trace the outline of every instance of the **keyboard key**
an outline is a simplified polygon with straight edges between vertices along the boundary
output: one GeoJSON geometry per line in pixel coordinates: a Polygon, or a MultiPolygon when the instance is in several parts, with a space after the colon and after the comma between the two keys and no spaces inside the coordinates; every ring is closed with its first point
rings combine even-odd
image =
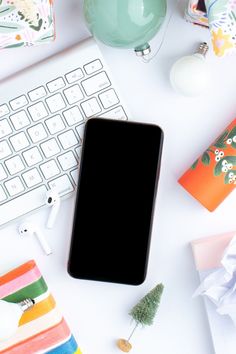
{"type": "Polygon", "coordinates": [[[10,119],[15,129],[15,130],[19,130],[29,125],[30,123],[30,121],[25,111],[20,111],[10,116],[10,119]]]}
{"type": "Polygon", "coordinates": [[[80,122],[82,123],[83,121],[83,117],[78,107],[79,106],[75,106],[63,112],[64,117],[68,125],[71,126],[80,122]]]}
{"type": "Polygon", "coordinates": [[[76,129],[77,132],[81,141],[83,140],[84,130],[84,125],[79,125],[81,126],[77,126],[76,129]]]}
{"type": "Polygon", "coordinates": [[[127,120],[127,117],[125,112],[123,108],[124,107],[119,106],[111,110],[100,115],[100,117],[106,118],[117,119],[123,120],[127,120]]]}
{"type": "Polygon", "coordinates": [[[1,141],[0,144],[0,160],[11,155],[12,153],[12,152],[9,145],[7,141],[1,141]]]}
{"type": "Polygon", "coordinates": [[[2,104],[1,106],[0,104],[0,118],[4,116],[10,112],[8,106],[6,104],[2,104]]]}
{"type": "MultiPolygon", "coordinates": [[[[6,182],[5,181],[5,186],[10,196],[14,196],[24,191],[24,187],[19,177],[16,177],[12,179],[6,182]]],[[[20,208],[22,207],[21,205],[20,208]]],[[[2,216],[1,214],[1,216],[0,219],[2,216]]],[[[11,214],[11,211],[10,212],[11,214]]]]}
{"type": "Polygon", "coordinates": [[[57,115],[53,117],[46,120],[45,122],[50,133],[51,134],[55,134],[65,129],[65,125],[60,115],[57,115]]]}
{"type": "Polygon", "coordinates": [[[75,149],[77,155],[79,159],[81,158],[82,148],[82,146],[80,146],[75,149]]]}
{"type": "Polygon", "coordinates": [[[7,178],[7,175],[2,165],[0,163],[0,181],[5,180],[3,179],[7,178]]]}
{"type": "Polygon", "coordinates": [[[103,67],[101,62],[98,58],[97,60],[95,60],[85,65],[84,66],[85,72],[89,75],[93,73],[102,69],[103,67]]]}
{"type": "Polygon", "coordinates": [[[47,158],[51,157],[59,153],[60,152],[60,148],[56,140],[53,138],[41,144],[41,148],[43,152],[46,157],[47,158]]]}
{"type": "Polygon", "coordinates": [[[94,97],[82,103],[81,102],[81,106],[85,114],[88,118],[101,112],[101,109],[99,104],[96,98],[94,97]]]}
{"type": "Polygon", "coordinates": [[[21,171],[25,168],[23,163],[20,157],[18,156],[14,156],[14,157],[10,159],[5,161],[5,164],[10,175],[13,175],[21,171]]]}
{"type": "Polygon", "coordinates": [[[66,79],[69,84],[73,83],[83,78],[84,76],[84,75],[81,69],[79,68],[77,69],[72,71],[65,75],[66,79]]]}
{"type": "Polygon", "coordinates": [[[110,86],[111,84],[107,75],[105,72],[101,72],[101,73],[95,75],[88,79],[82,81],[81,83],[85,91],[88,96],[93,95],[93,94],[102,90],[110,86]]]}
{"type": "Polygon", "coordinates": [[[35,104],[29,107],[28,106],[28,110],[33,121],[37,121],[42,119],[48,116],[48,113],[43,103],[44,102],[39,102],[35,104]]]}
{"type": "Polygon", "coordinates": [[[7,199],[7,196],[2,186],[0,186],[0,202],[2,202],[7,199]]]}
{"type": "Polygon", "coordinates": [[[61,173],[55,161],[53,160],[51,160],[41,165],[40,168],[43,174],[45,179],[49,179],[61,173]]]}
{"type": "Polygon", "coordinates": [[[59,93],[56,94],[52,96],[47,99],[46,98],[46,102],[48,106],[51,113],[54,113],[61,110],[62,109],[66,107],[66,105],[63,99],[61,94],[59,93]]]}
{"type": "Polygon", "coordinates": [[[69,173],[71,174],[73,180],[76,185],[78,184],[78,180],[79,176],[78,169],[75,169],[69,173]]]}
{"type": "Polygon", "coordinates": [[[28,129],[28,132],[30,136],[33,143],[37,143],[37,142],[41,141],[47,137],[48,135],[43,125],[43,124],[40,123],[28,129]]]}
{"type": "Polygon", "coordinates": [[[63,175],[63,176],[57,178],[48,183],[50,188],[50,189],[54,189],[58,192],[60,196],[62,196],[71,192],[75,189],[74,188],[72,184],[67,175],[63,175]]]}
{"type": "Polygon", "coordinates": [[[78,140],[75,135],[73,131],[71,130],[68,131],[64,133],[59,135],[58,137],[61,144],[64,149],[67,149],[78,144],[78,140]]]}
{"type": "Polygon", "coordinates": [[[119,103],[119,100],[114,90],[115,89],[110,89],[106,91],[99,95],[99,98],[104,108],[107,109],[119,103]]]}
{"type": "Polygon", "coordinates": [[[45,205],[45,197],[47,190],[45,186],[41,186],[31,191],[27,192],[20,196],[15,198],[16,199],[11,200],[0,206],[0,225],[4,225],[6,223],[35,210],[36,210],[45,205]]]}
{"type": "Polygon", "coordinates": [[[46,96],[47,94],[47,93],[44,87],[42,86],[39,87],[33,90],[28,93],[29,97],[32,102],[37,101],[37,100],[42,98],[46,96]]]}
{"type": "Polygon", "coordinates": [[[24,132],[22,132],[10,137],[10,141],[15,151],[17,152],[24,149],[25,148],[29,146],[29,141],[24,132]]]}
{"type": "Polygon", "coordinates": [[[15,99],[10,101],[10,105],[12,109],[13,110],[17,110],[27,105],[28,103],[28,101],[25,95],[21,95],[23,96],[18,97],[15,99]]]}
{"type": "Polygon", "coordinates": [[[42,182],[42,179],[37,169],[35,168],[32,169],[22,174],[22,176],[27,186],[28,187],[30,188],[42,182]]]}
{"type": "Polygon", "coordinates": [[[84,96],[79,86],[80,85],[75,85],[65,90],[64,91],[65,96],[69,104],[73,104],[83,99],[84,97],[84,96]]]}
{"type": "Polygon", "coordinates": [[[58,78],[48,83],[47,82],[47,87],[50,93],[56,92],[58,90],[64,87],[65,87],[65,83],[62,77],[58,78]]]}
{"type": "Polygon", "coordinates": [[[38,148],[36,147],[34,147],[30,149],[24,152],[23,151],[23,156],[28,166],[30,167],[42,161],[42,157],[40,153],[38,148]]]}
{"type": "Polygon", "coordinates": [[[106,111],[116,108],[119,102],[110,82],[109,75],[104,68],[102,61],[99,56],[89,57],[86,61],[78,56],[76,66],[63,70],[66,66],[61,65],[61,73],[57,72],[54,76],[47,75],[47,70],[44,77],[40,77],[39,83],[26,87],[26,79],[22,79],[22,91],[8,100],[8,87],[6,87],[6,97],[1,97],[0,104],[0,189],[0,226],[32,211],[45,206],[45,194],[48,188],[56,187],[61,195],[70,194],[75,188],[78,181],[78,166],[80,162],[82,148],[81,143],[84,132],[84,125],[88,118],[101,115],[106,111]],[[4,201],[1,196],[3,190],[4,201]]]}
{"type": "Polygon", "coordinates": [[[0,139],[1,139],[6,136],[12,133],[12,128],[11,130],[10,124],[9,124],[7,119],[3,119],[1,120],[0,121],[0,139]]]}
{"type": "Polygon", "coordinates": [[[73,167],[77,166],[77,160],[76,160],[72,151],[68,151],[68,152],[62,155],[58,156],[58,160],[63,170],[65,171],[72,168],[73,167]]]}

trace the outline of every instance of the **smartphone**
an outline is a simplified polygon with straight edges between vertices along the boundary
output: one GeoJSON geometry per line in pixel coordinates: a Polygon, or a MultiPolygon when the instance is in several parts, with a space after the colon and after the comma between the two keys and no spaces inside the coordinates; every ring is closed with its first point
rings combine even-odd
{"type": "Polygon", "coordinates": [[[96,118],[92,118],[87,121],[85,128],[81,160],[70,251],[68,265],[68,271],[70,275],[76,278],[119,283],[137,285],[141,284],[145,279],[147,268],[154,205],[160,166],[163,138],[163,132],[159,126],[135,122],[96,118]]]}

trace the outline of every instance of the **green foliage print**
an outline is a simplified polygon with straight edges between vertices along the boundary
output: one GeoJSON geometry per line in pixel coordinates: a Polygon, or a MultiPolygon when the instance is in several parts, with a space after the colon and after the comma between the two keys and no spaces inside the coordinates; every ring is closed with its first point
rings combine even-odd
{"type": "MultiPolygon", "coordinates": [[[[30,18],[30,14],[26,11],[17,11],[17,13],[20,19],[21,20],[27,23],[28,23],[29,27],[36,31],[40,31],[42,27],[43,23],[43,22],[42,18],[40,18],[38,13],[34,14],[33,18],[30,18]]],[[[10,33],[22,30],[24,28],[21,24],[20,26],[17,22],[19,21],[9,22],[3,21],[2,23],[0,20],[0,33],[10,33]]],[[[14,1],[11,5],[1,6],[0,9],[0,17],[2,17],[8,15],[15,10],[16,10],[16,6],[14,6],[14,1]]],[[[0,0],[0,5],[2,4],[2,0],[0,0]]]]}
{"type": "Polygon", "coordinates": [[[40,31],[43,24],[43,20],[40,18],[39,20],[39,16],[37,13],[37,24],[35,24],[33,20],[27,17],[23,12],[19,11],[18,14],[19,15],[21,20],[25,20],[24,21],[29,23],[29,27],[36,31],[40,31]]]}
{"type": "Polygon", "coordinates": [[[228,6],[228,0],[206,0],[206,6],[208,9],[208,18],[212,21],[218,20],[222,13],[223,13],[227,12],[228,6]]]}
{"type": "Polygon", "coordinates": [[[199,159],[196,160],[191,167],[192,170],[196,169],[197,165],[201,162],[204,166],[208,166],[212,160],[212,159],[216,161],[216,163],[212,174],[216,177],[221,175],[222,173],[225,174],[224,179],[224,183],[227,184],[236,183],[236,169],[234,170],[236,163],[236,156],[225,156],[224,150],[230,145],[236,150],[236,126],[230,131],[225,131],[213,144],[213,145],[204,152],[199,159]]]}
{"type": "Polygon", "coordinates": [[[0,33],[8,33],[17,32],[23,29],[23,26],[20,25],[16,23],[6,22],[0,22],[0,33]]]}
{"type": "MultiPolygon", "coordinates": [[[[4,16],[10,13],[14,10],[15,10],[15,6],[10,6],[10,5],[8,6],[1,6],[0,10],[0,17],[3,16],[4,16]]],[[[0,4],[1,5],[1,1],[0,4]]]]}

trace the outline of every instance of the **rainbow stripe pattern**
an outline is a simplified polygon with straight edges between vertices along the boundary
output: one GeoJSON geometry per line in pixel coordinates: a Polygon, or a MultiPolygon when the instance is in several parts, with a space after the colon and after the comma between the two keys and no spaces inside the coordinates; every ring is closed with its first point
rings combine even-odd
{"type": "Polygon", "coordinates": [[[0,354],[34,354],[38,353],[63,354],[82,354],[65,320],[58,309],[55,301],[48,289],[47,285],[38,268],[35,261],[31,260],[6,274],[0,277],[0,299],[16,303],[28,298],[33,298],[35,301],[33,308],[25,312],[21,318],[18,330],[14,336],[7,340],[0,343],[0,354]]]}

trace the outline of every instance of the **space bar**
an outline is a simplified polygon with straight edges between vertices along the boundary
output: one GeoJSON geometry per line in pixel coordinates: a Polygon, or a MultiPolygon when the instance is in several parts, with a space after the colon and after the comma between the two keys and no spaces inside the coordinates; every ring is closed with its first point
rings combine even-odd
{"type": "Polygon", "coordinates": [[[39,187],[11,200],[0,206],[0,227],[7,223],[13,220],[41,207],[45,204],[45,194],[47,190],[45,186],[41,186],[39,187]]]}

